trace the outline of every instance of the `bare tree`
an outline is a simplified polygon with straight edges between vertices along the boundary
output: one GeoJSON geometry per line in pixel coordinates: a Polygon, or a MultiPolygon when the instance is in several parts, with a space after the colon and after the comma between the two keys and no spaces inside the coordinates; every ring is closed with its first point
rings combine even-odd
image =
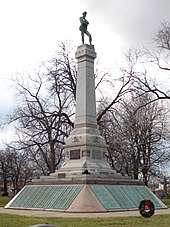
{"type": "Polygon", "coordinates": [[[16,193],[29,181],[33,178],[34,172],[34,167],[31,161],[29,160],[27,152],[23,151],[17,151],[8,147],[5,149],[0,151],[0,174],[3,179],[4,189],[4,195],[8,195],[8,186],[10,186],[14,193],[16,193]]]}
{"type": "Polygon", "coordinates": [[[102,132],[105,137],[107,142],[109,145],[109,156],[108,154],[109,161],[112,167],[118,171],[128,175],[135,179],[139,179],[141,175],[144,182],[147,186],[150,176],[156,175],[161,165],[165,165],[169,161],[170,155],[168,151],[169,145],[169,135],[166,126],[166,111],[164,111],[161,105],[157,103],[153,103],[146,105],[152,98],[147,94],[142,94],[138,92],[132,93],[128,100],[122,102],[122,105],[107,113],[106,118],[102,120],[104,125],[102,132]]]}
{"type": "Polygon", "coordinates": [[[0,150],[0,174],[2,178],[3,182],[3,187],[4,195],[8,195],[8,180],[10,176],[11,170],[11,159],[10,150],[8,149],[4,150],[0,150]]]}
{"type": "Polygon", "coordinates": [[[42,167],[42,171],[46,174],[49,172],[54,172],[62,157],[62,146],[65,142],[65,137],[68,136],[68,130],[70,126],[67,122],[66,116],[66,112],[63,111],[65,107],[63,103],[67,101],[63,99],[59,106],[55,104],[56,100],[52,100],[47,92],[44,87],[47,86],[46,77],[38,71],[35,78],[29,77],[29,82],[33,82],[33,86],[24,83],[24,81],[15,80],[17,88],[19,92],[20,100],[20,104],[16,108],[13,113],[9,118],[9,122],[17,122],[16,130],[18,137],[18,145],[15,147],[18,149],[29,149],[30,153],[38,165],[42,167]],[[43,165],[38,161],[43,158],[43,165]]]}
{"type": "Polygon", "coordinates": [[[13,185],[13,192],[16,194],[26,183],[32,179],[32,176],[34,171],[34,167],[28,157],[29,157],[26,151],[18,151],[14,149],[10,149],[11,158],[10,175],[10,179],[13,185]]]}
{"type": "Polygon", "coordinates": [[[19,75],[13,79],[13,83],[18,92],[17,94],[19,99],[18,105],[8,119],[8,123],[15,123],[16,127],[16,134],[18,137],[16,142],[10,146],[18,150],[27,150],[32,160],[37,164],[37,168],[45,175],[54,172],[63,158],[63,145],[65,144],[65,140],[73,126],[72,120],[74,115],[75,104],[76,80],[76,74],[75,63],[71,57],[69,51],[63,42],[60,47],[60,51],[58,51],[56,56],[52,60],[41,65],[38,69],[28,74],[24,77],[24,75],[19,75]]]}
{"type": "Polygon", "coordinates": [[[141,90],[141,91],[149,93],[149,92],[153,94],[153,98],[150,102],[156,101],[161,99],[165,99],[170,100],[170,91],[167,85],[168,79],[165,75],[168,75],[170,71],[170,23],[165,21],[161,23],[160,27],[157,32],[154,36],[152,40],[152,44],[149,49],[144,47],[142,50],[130,50],[126,57],[127,63],[129,65],[122,70],[125,74],[125,75],[129,75],[133,79],[135,88],[141,90]],[[156,74],[157,76],[160,79],[156,79],[156,74]],[[164,78],[163,82],[160,80],[164,78]]]}

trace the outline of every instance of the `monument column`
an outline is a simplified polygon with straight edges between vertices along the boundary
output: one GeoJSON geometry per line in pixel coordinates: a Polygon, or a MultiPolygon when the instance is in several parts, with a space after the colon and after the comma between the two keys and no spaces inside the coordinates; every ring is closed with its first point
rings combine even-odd
{"type": "Polygon", "coordinates": [[[81,174],[85,172],[90,174],[89,178],[101,176],[106,177],[106,174],[110,176],[114,174],[109,165],[105,159],[105,154],[107,151],[107,146],[105,140],[101,135],[97,127],[96,114],[96,106],[95,87],[94,64],[94,59],[96,58],[96,54],[94,46],[85,44],[78,47],[76,54],[76,59],[78,60],[77,71],[76,101],[76,111],[74,127],[66,141],[65,150],[66,155],[66,159],[65,164],[60,168],[62,169],[55,171],[58,173],[63,172],[66,174],[66,178],[69,177],[83,177],[81,174]]]}
{"type": "Polygon", "coordinates": [[[79,128],[86,127],[95,128],[97,127],[96,116],[96,106],[95,91],[95,87],[94,66],[94,60],[96,57],[96,53],[93,46],[91,45],[86,45],[79,46],[76,53],[76,57],[78,61],[77,76],[76,98],[76,117],[75,119],[74,128],[79,128]]]}

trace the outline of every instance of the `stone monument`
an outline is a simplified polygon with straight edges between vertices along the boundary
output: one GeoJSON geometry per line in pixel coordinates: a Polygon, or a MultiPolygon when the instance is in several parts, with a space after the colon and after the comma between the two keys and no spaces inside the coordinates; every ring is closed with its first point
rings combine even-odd
{"type": "Polygon", "coordinates": [[[48,176],[43,176],[27,185],[9,202],[5,208],[18,209],[37,209],[61,211],[72,212],[102,212],[124,210],[134,210],[138,209],[139,203],[143,200],[147,199],[152,201],[157,209],[166,207],[151,191],[138,180],[133,180],[127,177],[117,173],[112,169],[105,159],[105,154],[107,151],[107,146],[97,127],[96,114],[95,82],[94,69],[94,61],[96,57],[95,49],[91,42],[91,35],[88,35],[86,25],[86,29],[82,31],[89,36],[90,45],[84,43],[84,35],[82,40],[83,44],[77,48],[76,57],[78,63],[77,68],[76,106],[76,113],[74,127],[69,137],[67,138],[65,147],[66,159],[61,168],[48,176]]]}
{"type": "Polygon", "coordinates": [[[107,151],[107,146],[104,139],[101,135],[97,127],[96,114],[95,84],[94,71],[94,59],[96,58],[96,54],[94,46],[85,44],[77,48],[76,57],[78,61],[77,76],[76,99],[76,115],[74,124],[74,128],[66,141],[65,149],[66,155],[66,160],[65,165],[62,166],[61,169],[54,174],[58,176],[58,178],[65,175],[66,178],[75,179],[81,179],[84,183],[88,182],[93,179],[104,178],[112,178],[116,173],[112,170],[108,164],[105,159],[105,154],[107,151]]]}

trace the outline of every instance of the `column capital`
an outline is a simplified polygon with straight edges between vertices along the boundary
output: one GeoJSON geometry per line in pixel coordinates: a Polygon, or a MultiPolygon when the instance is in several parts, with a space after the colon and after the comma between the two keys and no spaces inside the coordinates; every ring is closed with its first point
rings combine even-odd
{"type": "Polygon", "coordinates": [[[93,59],[94,62],[94,58],[95,59],[97,55],[96,53],[93,45],[84,44],[84,45],[79,46],[77,49],[77,51],[75,55],[76,59],[80,60],[81,59],[85,57],[93,59]]]}

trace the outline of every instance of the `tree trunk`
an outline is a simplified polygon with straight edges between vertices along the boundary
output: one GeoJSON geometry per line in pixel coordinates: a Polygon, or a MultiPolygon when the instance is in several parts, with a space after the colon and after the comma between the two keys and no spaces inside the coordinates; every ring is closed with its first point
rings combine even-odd
{"type": "Polygon", "coordinates": [[[4,192],[5,194],[8,193],[7,182],[7,177],[5,175],[3,180],[4,188],[4,192]]]}

